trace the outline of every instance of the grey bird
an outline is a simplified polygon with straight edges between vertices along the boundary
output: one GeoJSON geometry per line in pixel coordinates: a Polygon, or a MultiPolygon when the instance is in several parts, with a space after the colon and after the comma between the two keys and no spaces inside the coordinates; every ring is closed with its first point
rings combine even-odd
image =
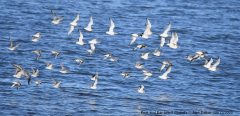
{"type": "Polygon", "coordinates": [[[31,83],[36,83],[37,85],[37,86],[41,84],[43,82],[41,81],[35,81],[31,83]]]}
{"type": "Polygon", "coordinates": [[[40,50],[35,50],[30,52],[34,52],[38,54],[37,58],[35,59],[38,60],[41,55],[40,51],[41,52],[43,51],[40,50]]]}
{"type": "Polygon", "coordinates": [[[57,88],[62,87],[60,86],[61,82],[61,81],[58,82],[51,78],[50,79],[54,81],[54,83],[53,87],[57,88]]]}
{"type": "Polygon", "coordinates": [[[12,86],[10,88],[14,87],[17,83],[18,85],[17,91],[20,87],[21,85],[21,82],[19,81],[14,81],[12,86]]]}

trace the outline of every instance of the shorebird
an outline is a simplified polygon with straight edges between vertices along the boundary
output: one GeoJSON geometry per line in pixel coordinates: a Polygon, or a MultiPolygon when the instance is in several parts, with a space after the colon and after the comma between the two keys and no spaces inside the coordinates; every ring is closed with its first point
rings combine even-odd
{"type": "Polygon", "coordinates": [[[146,75],[144,79],[141,81],[145,81],[148,77],[153,75],[155,72],[151,72],[147,70],[144,70],[143,76],[144,75],[146,75]]]}
{"type": "Polygon", "coordinates": [[[181,47],[177,45],[178,39],[179,41],[177,33],[175,31],[175,37],[171,31],[171,36],[172,36],[170,41],[169,41],[167,45],[171,48],[177,49],[175,48],[181,47]]]}
{"type": "Polygon", "coordinates": [[[37,85],[37,86],[41,84],[43,82],[41,81],[35,81],[31,83],[36,83],[37,85]]]}
{"type": "Polygon", "coordinates": [[[34,36],[28,35],[33,39],[31,40],[35,42],[39,41],[39,39],[41,38],[41,34],[40,37],[34,38],[34,36]]]}
{"type": "Polygon", "coordinates": [[[61,82],[61,81],[58,82],[51,78],[50,79],[54,81],[54,83],[53,87],[57,88],[62,87],[60,86],[61,82]]]}
{"type": "Polygon", "coordinates": [[[96,78],[94,84],[93,84],[89,82],[87,83],[91,84],[91,87],[89,88],[93,89],[97,89],[98,87],[97,88],[98,78],[96,78]]]}
{"type": "Polygon", "coordinates": [[[208,68],[208,70],[215,71],[219,69],[219,68],[216,67],[220,64],[220,57],[218,57],[218,59],[214,65],[210,66],[210,68],[208,68]]]}
{"type": "Polygon", "coordinates": [[[14,75],[11,76],[18,78],[22,78],[23,77],[25,72],[22,67],[22,65],[16,65],[12,63],[12,64],[14,67],[15,69],[16,67],[16,71],[14,75]]]}
{"type": "Polygon", "coordinates": [[[132,36],[132,41],[128,44],[131,45],[136,39],[136,37],[139,37],[139,34],[131,34],[132,36]]]}
{"type": "Polygon", "coordinates": [[[108,60],[112,61],[116,61],[119,62],[117,58],[111,58],[108,60]]]}
{"type": "Polygon", "coordinates": [[[160,72],[166,65],[167,64],[168,65],[167,69],[167,71],[169,67],[170,68],[172,64],[171,61],[166,61],[162,62],[162,65],[159,71],[160,72]]]}
{"type": "Polygon", "coordinates": [[[143,85],[139,85],[142,87],[140,87],[136,85],[135,84],[136,88],[137,86],[138,88],[137,92],[142,93],[146,92],[146,90],[144,90],[143,91],[144,87],[143,85]]]}
{"type": "Polygon", "coordinates": [[[147,39],[152,36],[148,35],[150,31],[149,25],[148,27],[146,23],[146,28],[144,32],[145,33],[140,34],[139,36],[145,39],[147,39]]]}
{"type": "Polygon", "coordinates": [[[37,58],[35,59],[38,60],[41,55],[40,51],[41,52],[43,51],[40,50],[35,50],[30,52],[34,52],[38,54],[37,58]]]}
{"type": "Polygon", "coordinates": [[[107,33],[106,31],[107,34],[112,35],[119,34],[113,31],[113,30],[115,26],[112,20],[109,18],[111,25],[108,31],[107,33]]]}
{"type": "Polygon", "coordinates": [[[143,45],[138,45],[132,50],[135,50],[139,48],[141,49],[147,47],[147,45],[145,44],[141,44],[143,45]]]}
{"type": "Polygon", "coordinates": [[[87,50],[84,52],[89,52],[89,56],[90,55],[94,52],[97,52],[95,50],[89,49],[91,50],[87,50]]]}
{"type": "Polygon", "coordinates": [[[158,35],[165,38],[171,35],[167,34],[169,30],[170,32],[171,25],[169,21],[169,24],[167,28],[163,33],[164,34],[160,34],[158,35]]]}
{"type": "Polygon", "coordinates": [[[24,74],[27,78],[28,80],[28,84],[30,84],[31,79],[32,78],[28,75],[32,73],[29,72],[24,72],[24,74]]]}
{"type": "Polygon", "coordinates": [[[157,56],[161,56],[162,54],[159,50],[155,50],[153,54],[153,55],[157,56]]]}
{"type": "Polygon", "coordinates": [[[193,57],[190,63],[191,63],[196,60],[202,58],[203,58],[208,55],[205,54],[208,52],[202,51],[197,51],[199,52],[194,52],[196,53],[193,57]]]}
{"type": "Polygon", "coordinates": [[[135,67],[139,69],[142,69],[144,67],[143,64],[142,64],[138,61],[137,60],[136,65],[135,67]]]}
{"type": "Polygon", "coordinates": [[[21,85],[21,82],[19,81],[14,81],[12,86],[10,88],[14,87],[17,83],[18,85],[17,91],[20,87],[21,85]]]}
{"type": "Polygon", "coordinates": [[[95,45],[94,44],[90,44],[91,49],[94,50],[95,50],[95,45]]]}
{"type": "Polygon", "coordinates": [[[62,16],[59,20],[55,13],[51,10],[51,11],[54,16],[54,18],[52,22],[51,20],[52,23],[57,24],[61,23],[61,20],[65,19],[64,18],[64,16],[62,16]]]}
{"type": "Polygon", "coordinates": [[[52,51],[48,53],[54,53],[55,54],[54,58],[56,58],[60,53],[60,51],[52,51]]]}
{"type": "Polygon", "coordinates": [[[53,69],[52,65],[53,67],[53,64],[47,62],[43,62],[43,63],[47,63],[47,65],[46,69],[53,69]]]}
{"type": "Polygon", "coordinates": [[[17,50],[15,49],[19,46],[19,42],[16,46],[13,47],[14,44],[13,43],[10,37],[9,37],[11,45],[10,44],[10,48],[7,49],[14,51],[12,50],[17,50]]]}
{"type": "Polygon", "coordinates": [[[142,54],[141,58],[146,59],[152,58],[151,57],[147,55],[151,52],[146,52],[148,53],[142,53],[142,54]]]}
{"type": "Polygon", "coordinates": [[[84,42],[83,41],[83,35],[80,30],[78,30],[80,35],[79,39],[74,39],[77,40],[76,44],[83,45],[86,43],[84,42]]]}
{"type": "Polygon", "coordinates": [[[191,55],[187,55],[189,56],[183,56],[188,58],[187,59],[191,61],[193,58],[193,56],[191,55]]]}
{"type": "Polygon", "coordinates": [[[170,78],[170,77],[166,75],[169,74],[171,71],[171,64],[168,69],[167,67],[167,71],[161,76],[158,76],[159,78],[164,79],[170,78]]]}
{"type": "Polygon", "coordinates": [[[93,20],[91,14],[90,16],[90,21],[87,27],[85,28],[84,29],[88,31],[92,31],[94,30],[90,27],[93,25],[93,20]]]}
{"type": "Polygon", "coordinates": [[[32,75],[30,76],[35,77],[40,76],[38,75],[39,71],[38,68],[36,72],[32,67],[30,67],[33,71],[32,75]]]}
{"type": "Polygon", "coordinates": [[[119,73],[125,78],[129,78],[132,73],[128,74],[129,73],[121,72],[123,73],[119,73]]]}
{"type": "Polygon", "coordinates": [[[74,27],[75,26],[80,25],[76,22],[79,20],[79,14],[77,12],[77,15],[74,21],[68,24],[72,25],[71,26],[69,31],[67,35],[68,35],[73,31],[74,27]]]}
{"type": "Polygon", "coordinates": [[[64,70],[66,69],[60,64],[62,63],[58,63],[61,65],[62,69],[62,70],[58,72],[65,73],[66,73],[70,71],[70,67],[68,70],[64,70]]]}
{"type": "Polygon", "coordinates": [[[30,37],[37,37],[37,38],[41,37],[40,33],[42,32],[39,32],[34,35],[30,37]]]}
{"type": "Polygon", "coordinates": [[[206,68],[210,68],[211,66],[211,64],[213,61],[212,57],[209,61],[207,59],[203,58],[205,60],[205,64],[203,66],[206,68]]]}
{"type": "Polygon", "coordinates": [[[97,71],[95,75],[90,72],[87,73],[90,73],[92,76],[91,80],[95,81],[96,80],[98,76],[98,72],[97,71]]]}
{"type": "Polygon", "coordinates": [[[158,49],[162,48],[165,43],[165,40],[168,38],[162,37],[161,36],[161,40],[160,47],[158,49]]]}
{"type": "Polygon", "coordinates": [[[92,44],[96,44],[101,42],[97,41],[98,40],[101,38],[96,38],[98,39],[94,39],[88,42],[88,43],[92,44]]]}
{"type": "Polygon", "coordinates": [[[77,65],[81,65],[84,61],[84,59],[74,59],[73,61],[79,62],[79,64],[77,65]]]}
{"type": "Polygon", "coordinates": [[[107,55],[103,55],[105,56],[102,60],[108,59],[107,58],[112,56],[114,54],[105,54],[107,55]]]}

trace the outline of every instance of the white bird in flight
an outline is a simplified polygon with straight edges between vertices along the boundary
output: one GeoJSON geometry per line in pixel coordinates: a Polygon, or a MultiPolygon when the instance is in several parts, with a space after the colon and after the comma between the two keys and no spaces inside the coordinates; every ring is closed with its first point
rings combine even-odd
{"type": "Polygon", "coordinates": [[[94,84],[93,84],[89,82],[87,83],[91,84],[91,87],[89,88],[93,89],[97,89],[98,87],[97,88],[98,78],[96,78],[94,84]]]}
{"type": "Polygon", "coordinates": [[[78,30],[80,35],[79,39],[75,39],[77,40],[76,44],[83,45],[86,43],[84,42],[83,41],[83,35],[80,30],[78,30]]]}
{"type": "Polygon", "coordinates": [[[219,69],[219,68],[216,67],[220,64],[220,57],[218,57],[218,59],[214,65],[210,66],[210,68],[208,68],[208,70],[215,71],[219,69]]]}
{"type": "Polygon", "coordinates": [[[12,50],[14,50],[19,46],[19,42],[16,46],[12,46],[14,45],[10,37],[9,37],[11,45],[10,44],[10,48],[7,49],[14,51],[12,50]]]}
{"type": "Polygon", "coordinates": [[[52,22],[51,20],[52,23],[57,24],[61,23],[61,20],[65,19],[64,18],[64,16],[62,16],[59,20],[55,13],[51,10],[51,11],[54,16],[54,18],[52,22]]]}
{"type": "Polygon", "coordinates": [[[113,31],[113,30],[115,26],[112,20],[109,18],[111,25],[108,31],[107,33],[106,31],[107,34],[112,35],[119,34],[113,31]]]}
{"type": "Polygon", "coordinates": [[[90,21],[87,27],[85,28],[84,29],[88,31],[92,31],[94,30],[90,27],[93,25],[93,20],[91,14],[90,16],[90,21]]]}
{"type": "Polygon", "coordinates": [[[167,76],[171,71],[171,64],[169,68],[167,68],[167,70],[162,76],[158,76],[159,78],[164,79],[170,78],[171,77],[167,76]]]}
{"type": "Polygon", "coordinates": [[[43,62],[47,64],[46,70],[47,69],[53,69],[52,65],[53,67],[53,64],[47,62],[43,62]]]}
{"type": "Polygon", "coordinates": [[[80,25],[76,22],[79,20],[79,14],[77,12],[77,15],[74,21],[68,24],[72,25],[71,26],[69,31],[67,35],[68,35],[74,30],[74,26],[80,25]]]}
{"type": "Polygon", "coordinates": [[[32,67],[29,68],[31,68],[33,72],[31,76],[34,77],[40,76],[38,75],[39,71],[38,68],[36,72],[32,67]]]}
{"type": "Polygon", "coordinates": [[[169,24],[167,28],[163,33],[163,34],[158,35],[165,38],[171,35],[167,34],[169,30],[170,32],[171,25],[169,21],[169,24]]]}
{"type": "Polygon", "coordinates": [[[58,72],[65,73],[66,73],[70,71],[70,68],[67,70],[66,71],[63,65],[60,64],[62,63],[59,63],[62,69],[62,70],[58,72]]]}
{"type": "Polygon", "coordinates": [[[140,87],[136,85],[135,84],[136,88],[137,86],[138,88],[137,92],[142,93],[146,92],[146,90],[144,90],[143,91],[144,87],[143,85],[139,85],[142,87],[140,87]]]}
{"type": "Polygon", "coordinates": [[[167,45],[171,48],[177,49],[175,48],[181,47],[177,45],[178,39],[179,41],[177,33],[175,31],[175,37],[171,31],[171,36],[172,36],[170,41],[169,41],[167,45]]]}
{"type": "Polygon", "coordinates": [[[50,79],[54,81],[54,83],[53,87],[57,88],[62,87],[60,86],[61,82],[61,81],[58,82],[51,78],[50,79]]]}

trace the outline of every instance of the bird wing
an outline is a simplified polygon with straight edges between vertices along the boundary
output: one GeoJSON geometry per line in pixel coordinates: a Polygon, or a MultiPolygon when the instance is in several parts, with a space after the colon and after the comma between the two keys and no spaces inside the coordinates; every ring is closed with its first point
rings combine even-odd
{"type": "Polygon", "coordinates": [[[10,37],[9,37],[11,45],[10,46],[11,49],[13,47],[13,43],[10,37]]]}
{"type": "Polygon", "coordinates": [[[134,86],[138,87],[139,90],[142,88],[136,85],[134,86]]]}
{"type": "Polygon", "coordinates": [[[32,67],[29,67],[33,70],[33,74],[36,72],[32,67]]]}
{"type": "Polygon", "coordinates": [[[60,81],[55,85],[58,86],[61,84],[61,81],[60,81]]]}
{"type": "Polygon", "coordinates": [[[147,19],[146,18],[147,22],[147,26],[149,27],[149,30],[151,28],[151,24],[149,20],[147,19]]]}
{"type": "Polygon", "coordinates": [[[167,76],[167,74],[171,72],[171,65],[167,70],[163,75],[163,76],[167,76]]]}
{"type": "Polygon", "coordinates": [[[111,25],[109,29],[110,33],[111,31],[112,33],[115,26],[112,20],[109,18],[111,25]]]}
{"type": "Polygon", "coordinates": [[[60,21],[64,19],[64,16],[63,16],[58,20],[60,21]]]}
{"type": "Polygon", "coordinates": [[[74,30],[74,26],[71,25],[70,29],[67,35],[68,35],[74,30]]]}
{"type": "Polygon", "coordinates": [[[38,60],[41,55],[40,51],[36,53],[39,55],[37,56],[36,60],[38,60]]]}
{"type": "Polygon", "coordinates": [[[164,68],[166,64],[162,64],[161,69],[160,67],[160,71],[164,68]]]}
{"type": "Polygon", "coordinates": [[[213,66],[213,67],[217,67],[218,64],[219,66],[220,62],[220,57],[218,57],[218,60],[216,62],[213,66]]]}
{"type": "Polygon", "coordinates": [[[129,45],[131,45],[136,39],[136,37],[134,36],[132,36],[132,40],[129,45]]]}
{"type": "Polygon", "coordinates": [[[79,40],[80,43],[81,41],[82,43],[83,35],[80,30],[78,30],[80,35],[79,40]]]}
{"type": "Polygon", "coordinates": [[[165,38],[163,37],[161,37],[161,41],[159,49],[163,46],[165,42],[165,38]]]}
{"type": "Polygon", "coordinates": [[[91,28],[91,27],[93,24],[93,20],[91,14],[90,17],[90,21],[87,27],[85,28],[91,28]]]}
{"type": "Polygon", "coordinates": [[[175,33],[174,39],[175,38],[173,42],[176,46],[178,41],[178,39],[179,41],[178,36],[176,32],[175,33]]]}
{"type": "Polygon", "coordinates": [[[54,19],[52,20],[57,20],[58,17],[57,17],[55,13],[51,10],[52,14],[54,15],[54,19]]]}
{"type": "Polygon", "coordinates": [[[95,48],[94,44],[90,44],[91,49],[94,50],[95,48]]]}
{"type": "Polygon", "coordinates": [[[62,67],[61,63],[58,64],[60,64],[62,68],[62,71],[66,70],[65,69],[63,65],[62,67]]]}
{"type": "Polygon", "coordinates": [[[14,87],[16,84],[14,82],[13,84],[10,88],[14,87]]]}
{"type": "Polygon", "coordinates": [[[146,23],[146,28],[143,34],[143,35],[147,35],[150,30],[149,25],[148,27],[146,23]]]}
{"type": "Polygon", "coordinates": [[[54,86],[55,85],[57,84],[57,80],[56,82],[55,80],[51,78],[51,80],[55,81],[54,82],[54,86]]]}
{"type": "Polygon", "coordinates": [[[170,44],[174,44],[175,38],[173,32],[171,32],[171,37],[170,44]]]}
{"type": "Polygon", "coordinates": [[[98,79],[96,78],[93,86],[96,86],[98,82],[98,79]]]}
{"type": "Polygon", "coordinates": [[[144,79],[142,81],[146,80],[149,76],[146,75],[144,79]]]}
{"type": "Polygon", "coordinates": [[[169,30],[170,32],[171,25],[169,21],[169,24],[167,28],[164,32],[163,34],[167,34],[168,32],[169,30]]]}
{"type": "Polygon", "coordinates": [[[77,15],[74,21],[72,21],[76,23],[79,19],[79,14],[77,12],[77,15]]]}

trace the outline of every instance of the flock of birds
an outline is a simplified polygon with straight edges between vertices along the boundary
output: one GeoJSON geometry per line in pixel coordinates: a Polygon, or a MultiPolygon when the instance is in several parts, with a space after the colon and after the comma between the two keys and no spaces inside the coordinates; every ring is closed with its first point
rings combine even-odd
{"type": "MultiPolygon", "coordinates": [[[[178,39],[179,41],[178,36],[176,32],[171,32],[171,35],[168,34],[171,28],[171,24],[169,23],[167,28],[163,33],[158,35],[161,37],[160,47],[156,50],[154,51],[153,55],[157,56],[161,56],[163,54],[158,50],[160,49],[164,46],[165,42],[165,40],[168,40],[167,46],[171,48],[176,49],[181,46],[177,46],[178,39]],[[168,39],[169,36],[171,36],[171,39],[168,39]]],[[[217,66],[220,64],[220,60],[219,56],[217,62],[213,65],[210,64],[213,62],[213,59],[207,60],[205,57],[207,53],[208,52],[202,51],[197,51],[195,55],[194,56],[188,55],[190,56],[185,56],[190,62],[191,63],[198,59],[202,58],[206,61],[204,65],[203,66],[207,68],[208,68],[208,70],[214,71],[218,70],[217,66]]],[[[28,80],[28,84],[30,84],[31,80],[31,76],[33,77],[38,77],[39,70],[38,69],[36,70],[31,67],[29,68],[31,68],[33,72],[32,73],[28,72],[23,69],[22,65],[18,65],[12,64],[16,70],[15,74],[11,76],[18,78],[21,78],[25,76],[26,76],[28,80]]],[[[148,39],[153,32],[149,29],[151,29],[151,25],[150,21],[146,18],[147,21],[146,28],[144,32],[140,34],[135,33],[130,35],[132,35],[132,39],[129,45],[133,44],[136,41],[137,37],[148,39]]],[[[162,79],[167,79],[171,77],[167,76],[171,71],[172,62],[170,61],[164,61],[159,71],[162,71],[166,65],[168,65],[164,74],[158,77],[162,79]]],[[[93,52],[97,52],[95,50],[95,44],[99,43],[100,38],[99,38],[91,40],[89,42],[91,49],[89,50],[84,51],[89,53],[90,56],[93,52]]],[[[92,76],[91,80],[96,82],[93,83],[87,82],[91,84],[91,89],[97,89],[98,78],[98,71],[94,74],[93,74],[89,72],[92,76]]],[[[79,20],[79,15],[77,12],[77,15],[74,21],[70,23],[70,29],[67,35],[71,34],[74,29],[74,27],[80,25],[76,22],[79,20]]],[[[109,29],[106,33],[110,35],[114,35],[119,33],[114,32],[114,28],[115,26],[112,20],[109,18],[111,25],[109,29]]],[[[145,78],[142,79],[142,81],[145,81],[148,77],[153,75],[156,72],[152,72],[148,70],[142,70],[142,75],[145,75],[145,78]]],[[[51,10],[52,14],[53,14],[54,18],[52,22],[54,24],[60,24],[61,22],[64,18],[64,16],[62,16],[59,20],[55,13],[51,10]]],[[[38,34],[33,35],[29,35],[32,39],[33,42],[37,42],[40,40],[41,36],[41,32],[36,33],[38,34]]],[[[78,31],[80,35],[79,39],[75,39],[77,40],[76,44],[82,45],[86,44],[83,40],[83,35],[79,29],[78,31]]],[[[91,14],[90,17],[90,21],[88,25],[84,30],[88,31],[92,31],[94,30],[90,27],[93,25],[93,20],[91,14]]],[[[110,61],[115,61],[119,62],[117,58],[112,58],[113,54],[106,54],[104,58],[102,60],[108,59],[108,57],[110,61]]],[[[54,83],[53,87],[58,88],[60,87],[61,81],[57,82],[57,81],[51,78],[50,78],[54,83]]],[[[138,88],[137,92],[142,93],[146,92],[143,85],[138,86],[136,85],[138,88]]],[[[146,59],[152,58],[149,55],[150,51],[146,53],[142,53],[142,54],[141,58],[146,59]]],[[[145,68],[144,67],[144,65],[140,63],[142,62],[137,61],[135,67],[139,69],[145,68]]],[[[15,87],[13,86],[18,85],[17,89],[19,89],[21,85],[21,81],[14,81],[12,86],[10,88],[15,87]]],[[[9,37],[11,44],[9,50],[16,50],[19,45],[14,46],[12,41],[9,37]]],[[[144,44],[140,45],[138,45],[132,50],[142,49],[148,46],[144,44]]],[[[37,52],[37,56],[36,61],[40,58],[42,50],[35,50],[30,52],[37,52]]],[[[132,74],[132,73],[127,74],[129,73],[121,72],[123,73],[119,73],[125,78],[129,78],[132,74]]],[[[61,73],[67,73],[70,71],[70,67],[67,71],[61,63],[59,63],[62,68],[61,73]]],[[[54,58],[58,57],[60,55],[60,51],[52,51],[48,53],[50,54],[51,53],[55,54],[54,58]]],[[[49,70],[53,69],[53,64],[47,62],[43,62],[47,64],[46,69],[50,69],[49,70]]],[[[80,63],[77,65],[81,65],[84,61],[84,59],[76,59],[72,60],[80,63]]],[[[43,82],[41,81],[35,81],[31,83],[35,83],[39,85],[43,82]]]]}

